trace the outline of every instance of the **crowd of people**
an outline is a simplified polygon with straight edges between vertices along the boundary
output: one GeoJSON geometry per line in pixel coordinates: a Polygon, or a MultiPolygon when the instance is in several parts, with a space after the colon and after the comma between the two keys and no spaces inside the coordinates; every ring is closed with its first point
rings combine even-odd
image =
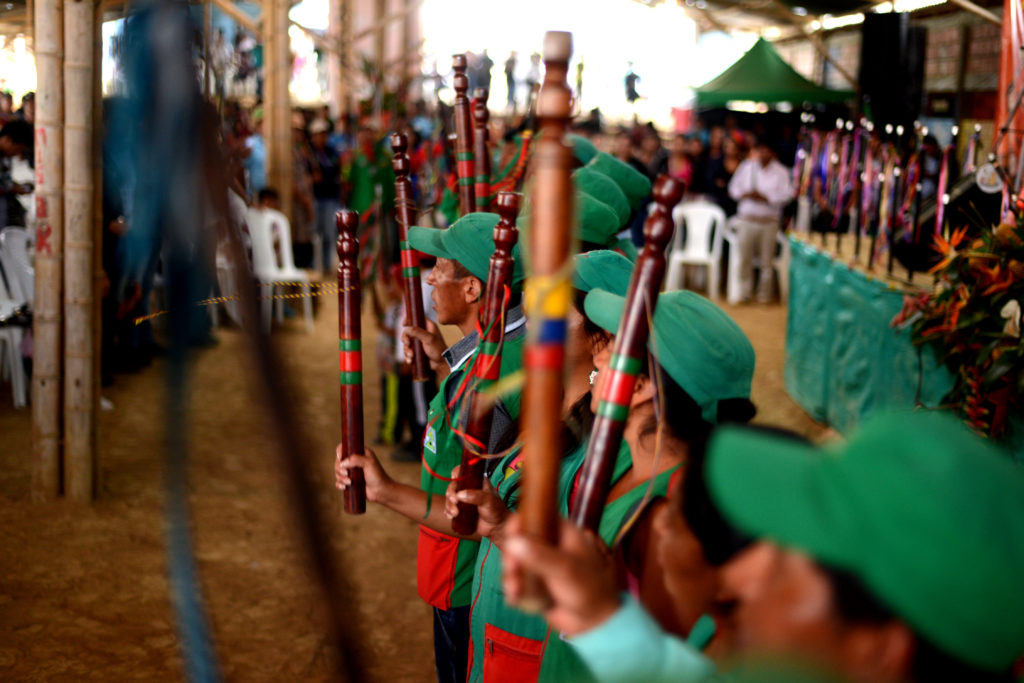
{"type": "MultiPolygon", "coordinates": [[[[562,520],[556,548],[525,533],[517,512],[524,475],[518,419],[522,398],[516,387],[501,392],[485,450],[487,475],[482,488],[459,490],[465,381],[481,358],[478,321],[498,216],[484,211],[461,216],[442,231],[414,226],[407,236],[411,247],[436,260],[425,279],[436,324],[457,327],[462,338],[448,347],[435,326],[402,329],[406,363],[419,340],[440,382],[423,430],[419,487],[398,482],[373,451],[336,458],[336,484],[342,490],[352,485],[352,469],[361,468],[368,500],[418,523],[417,589],[431,607],[438,681],[494,680],[705,681],[726,672],[782,680],[1006,680],[1024,651],[1024,589],[1020,583],[1024,476],[1010,459],[947,415],[923,412],[882,413],[843,442],[817,448],[785,429],[748,425],[757,412],[750,393],[756,360],[752,343],[719,306],[691,291],[669,291],[657,297],[646,361],[627,371],[629,360],[612,354],[634,265],[618,242],[651,198],[650,171],[699,173],[700,148],[693,141],[666,152],[643,125],[634,146],[631,130],[614,135],[619,158],[599,150],[608,140],[571,136],[580,253],[575,256],[567,335],[557,491],[562,520]],[[577,507],[581,473],[596,415],[624,421],[623,438],[597,530],[585,533],[567,521],[577,507]],[[478,511],[476,533],[460,535],[454,525],[467,504],[478,511]],[[623,386],[623,372],[637,373],[631,393],[609,392],[609,385],[623,386]],[[546,594],[542,615],[520,607],[536,602],[537,580],[546,594]]],[[[753,148],[725,183],[740,216],[776,220],[792,195],[788,174],[765,139],[744,136],[753,148]]],[[[509,379],[522,368],[526,327],[521,302],[523,277],[512,276],[498,376],[509,379]]]]}

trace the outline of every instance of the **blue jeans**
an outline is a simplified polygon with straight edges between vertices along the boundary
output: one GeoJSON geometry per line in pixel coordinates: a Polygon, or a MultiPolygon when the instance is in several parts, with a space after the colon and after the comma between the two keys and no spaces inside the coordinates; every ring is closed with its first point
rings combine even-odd
{"type": "Polygon", "coordinates": [[[321,267],[326,272],[330,272],[333,260],[336,256],[338,234],[336,220],[336,213],[341,208],[340,201],[333,199],[324,199],[316,198],[315,203],[315,229],[321,240],[321,267]]]}
{"type": "Polygon", "coordinates": [[[471,607],[467,605],[444,610],[435,607],[433,623],[436,670],[439,683],[465,683],[467,675],[469,636],[469,619],[471,607]]]}

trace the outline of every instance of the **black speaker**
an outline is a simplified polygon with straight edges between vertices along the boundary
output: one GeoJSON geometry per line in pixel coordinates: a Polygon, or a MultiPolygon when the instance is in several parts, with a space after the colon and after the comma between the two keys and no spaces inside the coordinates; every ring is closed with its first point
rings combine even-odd
{"type": "Polygon", "coordinates": [[[910,26],[908,13],[873,14],[867,13],[863,22],[859,82],[875,125],[902,125],[908,130],[920,115],[922,107],[926,36],[925,28],[910,26]]]}

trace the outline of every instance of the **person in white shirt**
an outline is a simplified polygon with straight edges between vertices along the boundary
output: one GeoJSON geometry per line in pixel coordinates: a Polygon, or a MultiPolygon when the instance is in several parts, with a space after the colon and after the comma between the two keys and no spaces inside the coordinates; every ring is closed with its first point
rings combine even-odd
{"type": "Polygon", "coordinates": [[[739,236],[737,255],[741,274],[739,293],[730,292],[730,304],[749,300],[753,292],[753,257],[756,252],[759,257],[761,266],[757,288],[757,297],[760,302],[769,302],[773,296],[774,271],[771,265],[774,258],[782,208],[791,199],[792,193],[790,173],[775,157],[771,147],[765,140],[758,140],[753,149],[751,156],[739,165],[729,184],[729,194],[738,204],[735,223],[739,236]]]}

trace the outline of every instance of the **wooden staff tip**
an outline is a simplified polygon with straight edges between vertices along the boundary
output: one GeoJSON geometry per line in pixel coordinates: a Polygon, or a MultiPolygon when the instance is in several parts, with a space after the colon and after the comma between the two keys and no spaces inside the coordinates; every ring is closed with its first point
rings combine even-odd
{"type": "Polygon", "coordinates": [[[339,233],[337,247],[339,258],[346,256],[350,257],[356,255],[358,251],[358,243],[355,237],[358,225],[359,217],[357,212],[345,209],[337,212],[336,217],[336,223],[339,233]]]}
{"type": "Polygon", "coordinates": [[[568,62],[571,57],[573,49],[572,36],[571,32],[559,31],[549,31],[545,33],[543,48],[543,58],[545,62],[568,62]]]}
{"type": "Polygon", "coordinates": [[[399,133],[391,133],[389,140],[393,153],[398,154],[403,154],[407,151],[408,143],[406,135],[399,133]]]}
{"type": "Polygon", "coordinates": [[[468,62],[465,54],[455,54],[452,58],[452,66],[456,74],[464,74],[468,66],[468,62]]]}
{"type": "Polygon", "coordinates": [[[522,194],[513,192],[498,192],[495,202],[496,212],[500,215],[502,219],[514,223],[518,215],[521,204],[522,194]]]}
{"type": "Polygon", "coordinates": [[[652,191],[654,201],[661,207],[669,211],[677,204],[681,201],[685,191],[685,183],[677,179],[667,175],[662,175],[657,178],[652,191]]]}
{"type": "Polygon", "coordinates": [[[481,88],[476,88],[473,94],[474,101],[478,103],[482,103],[485,108],[489,98],[489,90],[486,88],[479,87],[481,88]]]}

